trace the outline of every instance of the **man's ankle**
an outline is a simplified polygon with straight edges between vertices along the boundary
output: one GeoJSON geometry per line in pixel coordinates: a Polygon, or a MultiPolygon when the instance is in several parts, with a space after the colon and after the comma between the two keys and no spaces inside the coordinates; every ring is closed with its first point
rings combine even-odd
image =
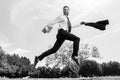
{"type": "Polygon", "coordinates": [[[72,55],[72,57],[77,57],[77,55],[72,55]]]}

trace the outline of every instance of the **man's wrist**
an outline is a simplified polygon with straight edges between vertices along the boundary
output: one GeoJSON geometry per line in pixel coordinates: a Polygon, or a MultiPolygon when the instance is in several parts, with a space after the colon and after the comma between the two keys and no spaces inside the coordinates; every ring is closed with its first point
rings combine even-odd
{"type": "Polygon", "coordinates": [[[79,23],[82,25],[86,23],[84,22],[79,23]]]}

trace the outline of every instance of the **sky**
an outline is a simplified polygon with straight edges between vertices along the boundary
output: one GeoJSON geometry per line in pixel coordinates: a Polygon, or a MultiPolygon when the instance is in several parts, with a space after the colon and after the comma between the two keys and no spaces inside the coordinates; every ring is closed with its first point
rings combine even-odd
{"type": "MultiPolygon", "coordinates": [[[[83,25],[73,29],[72,33],[79,37],[80,37],[80,44],[84,43],[88,43],[98,47],[100,54],[103,58],[96,61],[101,62],[116,61],[120,62],[120,57],[119,59],[120,53],[119,47],[120,43],[120,35],[119,37],[120,31],[120,8],[119,10],[120,4],[120,0],[51,0],[4,0],[0,0],[0,44],[7,53],[12,54],[16,53],[22,56],[28,57],[31,61],[33,64],[34,58],[34,57],[39,55],[43,52],[47,50],[50,45],[53,46],[56,39],[57,29],[58,25],[56,24],[55,24],[53,29],[49,34],[45,34],[41,32],[41,31],[45,25],[46,26],[49,22],[53,20],[60,15],[62,15],[62,7],[66,5],[70,7],[70,15],[69,15],[72,25],[74,25],[78,24],[83,21],[90,22],[94,22],[96,21],[108,19],[110,24],[107,26],[105,31],[102,31],[86,26],[83,25]]],[[[44,61],[42,61],[39,65],[44,64],[44,61]]]]}

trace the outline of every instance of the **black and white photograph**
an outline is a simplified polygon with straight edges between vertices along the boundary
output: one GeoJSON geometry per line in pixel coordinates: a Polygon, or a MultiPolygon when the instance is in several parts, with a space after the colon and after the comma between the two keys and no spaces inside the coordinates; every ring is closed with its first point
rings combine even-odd
{"type": "Polygon", "coordinates": [[[120,35],[119,37],[120,31],[120,0],[0,0],[0,80],[120,80],[120,35]]]}

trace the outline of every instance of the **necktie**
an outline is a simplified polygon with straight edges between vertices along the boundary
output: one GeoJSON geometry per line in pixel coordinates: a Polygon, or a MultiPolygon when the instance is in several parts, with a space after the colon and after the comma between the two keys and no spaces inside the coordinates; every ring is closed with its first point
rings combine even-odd
{"type": "Polygon", "coordinates": [[[68,32],[71,32],[71,24],[69,19],[67,15],[67,21],[68,19],[67,23],[68,27],[68,32]]]}

